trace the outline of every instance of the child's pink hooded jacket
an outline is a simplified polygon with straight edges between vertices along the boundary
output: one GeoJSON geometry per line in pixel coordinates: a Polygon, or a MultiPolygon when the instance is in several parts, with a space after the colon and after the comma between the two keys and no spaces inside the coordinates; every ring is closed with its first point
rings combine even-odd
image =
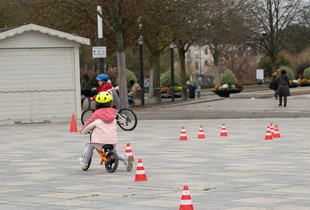
{"type": "Polygon", "coordinates": [[[91,138],[89,143],[98,144],[111,144],[116,145],[118,141],[117,141],[116,120],[115,122],[116,114],[116,110],[112,108],[100,108],[93,113],[91,117],[85,124],[82,128],[80,132],[86,134],[90,131],[92,131],[92,133],[91,138]]]}

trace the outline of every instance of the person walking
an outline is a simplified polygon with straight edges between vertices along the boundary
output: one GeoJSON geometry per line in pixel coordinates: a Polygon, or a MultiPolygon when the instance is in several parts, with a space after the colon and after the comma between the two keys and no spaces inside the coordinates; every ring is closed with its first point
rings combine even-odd
{"type": "Polygon", "coordinates": [[[277,92],[279,96],[279,106],[282,106],[282,96],[284,99],[284,107],[286,107],[287,103],[287,96],[290,96],[289,84],[289,80],[286,74],[286,72],[287,71],[283,70],[281,71],[281,75],[276,78],[275,81],[278,86],[277,92]]]}
{"type": "Polygon", "coordinates": [[[280,72],[278,68],[273,74],[272,77],[272,82],[275,88],[274,91],[275,91],[274,96],[277,101],[278,98],[278,90],[276,89],[278,89],[276,85],[275,80],[279,75],[280,77],[280,72]]]}

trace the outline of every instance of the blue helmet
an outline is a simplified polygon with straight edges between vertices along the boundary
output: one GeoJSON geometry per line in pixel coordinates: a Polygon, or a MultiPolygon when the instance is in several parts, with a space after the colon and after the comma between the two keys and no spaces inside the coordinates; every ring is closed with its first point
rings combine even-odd
{"type": "Polygon", "coordinates": [[[96,81],[97,80],[107,81],[109,78],[107,74],[100,74],[96,77],[96,81]]]}

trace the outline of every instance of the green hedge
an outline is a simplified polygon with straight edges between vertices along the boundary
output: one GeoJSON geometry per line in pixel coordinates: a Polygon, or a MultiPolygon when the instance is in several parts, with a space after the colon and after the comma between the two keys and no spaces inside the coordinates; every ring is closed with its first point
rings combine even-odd
{"type": "Polygon", "coordinates": [[[306,79],[310,80],[310,67],[309,67],[305,69],[303,73],[303,78],[308,78],[306,79]]]}
{"type": "MultiPolygon", "coordinates": [[[[137,80],[137,79],[134,73],[131,71],[127,69],[126,68],[126,72],[127,86],[129,89],[130,85],[130,81],[133,80],[136,84],[137,80]]],[[[119,86],[119,79],[117,76],[116,82],[116,86],[119,86]]]]}
{"type": "MultiPolygon", "coordinates": [[[[170,71],[166,71],[161,77],[160,82],[161,80],[161,86],[164,87],[170,87],[171,85],[171,73],[170,71]]],[[[174,84],[175,86],[179,86],[181,84],[180,79],[180,78],[174,71],[174,84]]]]}
{"type": "Polygon", "coordinates": [[[285,70],[286,71],[286,75],[287,75],[289,80],[294,80],[294,78],[295,80],[294,75],[291,69],[292,68],[290,68],[286,66],[282,66],[279,68],[280,74],[282,70],[285,70]]]}
{"type": "Polygon", "coordinates": [[[226,69],[222,75],[221,75],[220,79],[220,83],[221,85],[228,84],[229,86],[234,85],[238,83],[238,81],[235,75],[231,70],[227,69],[227,71],[226,69]]]}

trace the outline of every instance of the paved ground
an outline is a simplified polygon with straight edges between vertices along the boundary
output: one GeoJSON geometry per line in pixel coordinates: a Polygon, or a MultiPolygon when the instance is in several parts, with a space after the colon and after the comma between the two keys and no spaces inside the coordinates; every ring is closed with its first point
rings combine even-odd
{"type": "MultiPolygon", "coordinates": [[[[183,186],[188,185],[195,209],[256,210],[266,209],[281,210],[301,210],[310,208],[310,141],[308,141],[310,117],[309,110],[310,95],[294,95],[288,99],[288,107],[277,107],[277,101],[272,98],[219,98],[210,93],[205,92],[200,99],[193,99],[184,102],[180,101],[172,103],[166,101],[164,105],[151,105],[134,108],[139,120],[137,128],[129,133],[118,129],[120,154],[125,152],[127,141],[131,144],[135,160],[133,172],[127,172],[122,164],[114,174],[107,173],[104,167],[99,165],[98,154],[94,155],[92,165],[87,172],[82,171],[77,161],[85,147],[87,136],[77,133],[69,133],[70,123],[22,124],[24,125],[0,126],[0,149],[2,164],[0,170],[0,209],[142,209],[179,209],[183,186]],[[281,136],[279,140],[268,141],[264,140],[268,123],[278,124],[281,136]],[[148,181],[144,182],[134,182],[138,158],[142,159],[148,181]],[[186,130],[189,141],[179,141],[182,125],[186,130]],[[197,137],[200,124],[204,129],[206,139],[198,141],[197,137]],[[228,137],[220,137],[222,123],[226,124],[228,137]]],[[[79,122],[77,128],[82,128],[79,122]]]]}
{"type": "Polygon", "coordinates": [[[88,172],[82,171],[77,161],[84,148],[87,137],[78,133],[70,133],[68,123],[62,123],[4,126],[0,127],[2,164],[0,170],[0,209],[151,209],[178,209],[180,204],[183,186],[188,184],[193,204],[195,209],[251,209],[299,209],[310,209],[310,141],[308,141],[310,119],[239,119],[148,121],[139,121],[137,128],[133,131],[127,132],[119,130],[119,152],[123,154],[127,142],[131,143],[135,160],[133,172],[126,172],[125,167],[121,164],[115,174],[108,174],[100,164],[96,153],[92,165],[88,172]],[[264,140],[267,125],[272,122],[279,125],[281,139],[270,141],[264,140]],[[138,158],[142,159],[148,181],[144,182],[134,182],[138,158]],[[185,126],[188,141],[179,141],[181,126],[185,126]],[[206,139],[202,140],[197,139],[198,131],[201,124],[204,128],[206,139]],[[226,123],[228,137],[220,137],[222,123],[226,123]]]}
{"type": "Polygon", "coordinates": [[[154,104],[143,106],[133,107],[133,109],[137,114],[139,119],[143,119],[147,120],[156,119],[164,120],[169,119],[237,119],[250,118],[248,119],[257,118],[310,118],[310,111],[309,107],[310,101],[310,87],[306,87],[292,88],[291,91],[292,96],[288,97],[287,107],[278,107],[278,100],[275,100],[273,96],[274,91],[261,87],[256,87],[258,88],[252,91],[248,91],[238,94],[232,94],[233,97],[227,98],[218,97],[209,90],[202,90],[204,91],[201,98],[190,99],[186,101],[179,100],[171,103],[171,99],[161,104],[154,104]]]}

